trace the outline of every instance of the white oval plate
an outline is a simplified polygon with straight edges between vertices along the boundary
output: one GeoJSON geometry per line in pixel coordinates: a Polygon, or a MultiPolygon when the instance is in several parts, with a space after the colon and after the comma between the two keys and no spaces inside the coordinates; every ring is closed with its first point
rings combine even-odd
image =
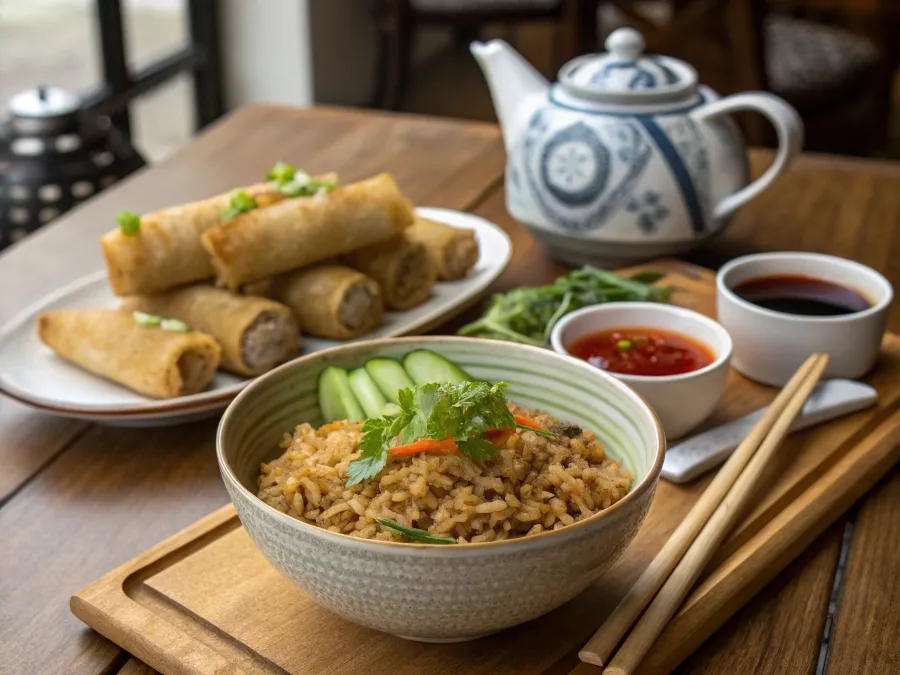
{"type": "MultiPolygon", "coordinates": [[[[0,391],[34,407],[64,416],[111,424],[135,426],[155,426],[178,423],[209,416],[222,409],[251,380],[222,372],[217,372],[209,389],[200,393],[175,399],[158,400],[149,398],[87,372],[58,357],[38,339],[35,328],[37,316],[46,311],[91,307],[116,308],[120,301],[109,290],[104,269],[76,281],[45,297],[9,321],[0,331],[0,391]]],[[[473,303],[504,270],[511,256],[512,248],[509,238],[497,225],[472,214],[439,208],[416,208],[418,215],[457,227],[473,229],[479,241],[480,257],[475,267],[466,278],[458,281],[436,283],[432,297],[425,303],[410,310],[386,313],[382,327],[355,341],[421,333],[449,319],[473,303]]],[[[304,335],[302,353],[307,354],[344,343],[304,335]]]]}

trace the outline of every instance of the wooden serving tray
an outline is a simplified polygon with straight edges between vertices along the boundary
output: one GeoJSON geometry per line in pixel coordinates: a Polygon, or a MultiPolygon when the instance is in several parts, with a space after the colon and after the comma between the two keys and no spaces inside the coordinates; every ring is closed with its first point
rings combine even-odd
{"type": "MultiPolygon", "coordinates": [[[[74,615],[163,674],[189,675],[234,673],[307,675],[456,673],[538,675],[599,675],[600,669],[577,662],[577,651],[609,613],[690,508],[710,480],[708,476],[684,487],[660,481],[653,506],[638,536],[620,560],[602,579],[567,605],[533,622],[469,643],[438,645],[411,642],[351,624],[324,610],[274,570],[251,543],[230,504],[89,585],[70,600],[74,615]]],[[[880,392],[876,407],[791,436],[781,450],[782,464],[773,469],[768,489],[711,563],[710,569],[663,634],[643,666],[642,673],[668,673],[780,571],[900,459],[900,338],[889,334],[884,342],[881,361],[867,381],[880,392]]],[[[677,261],[659,261],[640,269],[667,271],[666,282],[678,288],[673,302],[714,315],[714,273],[677,261]]],[[[722,424],[768,403],[776,392],[731,374],[727,396],[707,426],[722,424]]]]}

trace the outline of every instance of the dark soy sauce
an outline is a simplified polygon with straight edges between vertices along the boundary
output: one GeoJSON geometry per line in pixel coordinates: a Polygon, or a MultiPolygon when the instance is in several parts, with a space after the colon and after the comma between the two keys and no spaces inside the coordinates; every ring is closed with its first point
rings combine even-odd
{"type": "Polygon", "coordinates": [[[747,301],[770,310],[790,314],[812,316],[836,316],[849,314],[866,310],[872,306],[869,300],[858,291],[826,280],[798,275],[773,275],[749,280],[738,285],[732,289],[735,294],[747,301]]]}

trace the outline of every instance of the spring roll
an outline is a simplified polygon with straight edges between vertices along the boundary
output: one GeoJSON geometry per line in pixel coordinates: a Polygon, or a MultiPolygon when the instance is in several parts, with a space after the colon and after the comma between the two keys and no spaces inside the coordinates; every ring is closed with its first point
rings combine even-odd
{"type": "MultiPolygon", "coordinates": [[[[212,278],[216,272],[209,255],[203,247],[201,237],[203,232],[222,223],[222,212],[230,205],[232,191],[205,200],[172,207],[142,216],[137,233],[126,235],[119,227],[102,236],[101,243],[106,261],[110,285],[115,295],[122,296],[155,293],[188,283],[212,278]]],[[[288,199],[271,181],[242,188],[256,203],[259,209],[288,199]]],[[[336,184],[338,175],[331,173],[316,177],[336,184]]]]}
{"type": "MultiPolygon", "coordinates": [[[[179,285],[212,277],[215,272],[208,253],[203,248],[200,237],[204,231],[221,223],[221,212],[229,206],[230,192],[204,200],[172,207],[142,216],[136,234],[126,235],[118,227],[102,236],[101,243],[108,270],[109,283],[115,295],[123,296],[158,292],[179,285]]],[[[266,194],[277,195],[271,183],[261,183],[244,189],[253,198],[266,194]]]]}
{"type": "Polygon", "coordinates": [[[202,234],[203,244],[212,257],[219,279],[234,291],[244,284],[309,265],[397,235],[414,222],[412,207],[388,174],[382,174],[371,179],[341,187],[313,197],[288,200],[244,213],[202,234]]]}
{"type": "Polygon", "coordinates": [[[195,331],[180,332],[138,325],[130,313],[109,309],[60,310],[42,314],[38,317],[38,331],[40,339],[60,356],[88,371],[123,385],[139,393],[156,398],[172,398],[200,392],[208,386],[220,362],[221,351],[217,342],[209,335],[195,331]]]}
{"type": "Polygon", "coordinates": [[[123,306],[126,311],[138,311],[153,315],[181,320],[192,328],[213,336],[222,348],[221,368],[240,375],[251,376],[262,374],[299,353],[300,333],[297,323],[289,308],[275,301],[262,298],[237,295],[229,291],[208,285],[196,285],[179,288],[162,294],[138,296],[127,299],[123,306]]]}
{"type": "Polygon", "coordinates": [[[292,308],[304,332],[321,337],[344,340],[359,337],[377,328],[382,323],[384,306],[380,289],[376,282],[362,273],[344,266],[335,264],[322,264],[282,275],[275,279],[269,288],[270,296],[292,308]]]}
{"type": "Polygon", "coordinates": [[[405,234],[411,241],[421,243],[425,248],[437,272],[438,279],[448,281],[463,279],[477,262],[479,255],[478,243],[473,230],[455,227],[418,217],[405,234]]]}
{"type": "Polygon", "coordinates": [[[408,238],[404,235],[360,249],[344,257],[344,262],[354,268],[373,278],[380,286],[386,307],[395,310],[405,310],[423,303],[430,297],[436,278],[436,268],[432,263],[424,246],[408,238]]]}

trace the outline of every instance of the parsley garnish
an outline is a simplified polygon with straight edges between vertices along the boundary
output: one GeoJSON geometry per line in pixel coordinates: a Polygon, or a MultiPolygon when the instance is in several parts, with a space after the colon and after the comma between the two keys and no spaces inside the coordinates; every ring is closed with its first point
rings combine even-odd
{"type": "Polygon", "coordinates": [[[360,442],[360,457],[349,464],[347,471],[347,487],[374,478],[386,465],[392,445],[398,437],[403,444],[420,440],[453,438],[461,453],[475,459],[489,459],[496,454],[497,448],[482,437],[491,429],[510,429],[516,426],[514,418],[508,408],[505,393],[506,383],[493,384],[467,381],[457,384],[429,384],[401,390],[398,394],[400,413],[394,417],[371,418],[363,426],[363,436],[360,442]]]}

